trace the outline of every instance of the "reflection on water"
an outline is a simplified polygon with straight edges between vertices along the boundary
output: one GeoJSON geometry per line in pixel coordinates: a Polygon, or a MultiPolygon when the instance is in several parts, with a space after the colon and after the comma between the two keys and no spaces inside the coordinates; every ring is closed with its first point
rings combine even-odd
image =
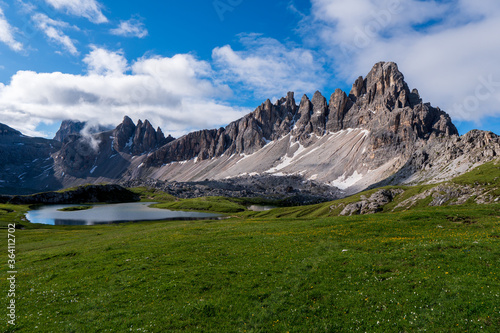
{"type": "Polygon", "coordinates": [[[162,209],[147,207],[153,203],[145,203],[138,202],[134,203],[97,205],[92,208],[87,210],[71,211],[58,211],[62,208],[73,207],[76,205],[58,205],[42,206],[28,212],[26,216],[29,222],[53,225],[90,225],[105,224],[138,221],[175,220],[217,219],[220,215],[214,214],[193,212],[173,211],[162,209]]]}

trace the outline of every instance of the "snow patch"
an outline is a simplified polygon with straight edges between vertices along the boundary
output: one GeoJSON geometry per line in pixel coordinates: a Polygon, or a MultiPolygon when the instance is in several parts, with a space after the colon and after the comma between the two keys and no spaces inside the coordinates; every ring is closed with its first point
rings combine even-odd
{"type": "Polygon", "coordinates": [[[98,166],[94,166],[90,171],[90,174],[93,174],[97,167],[98,166]]]}
{"type": "MultiPolygon", "coordinates": [[[[240,154],[236,156],[242,157],[242,158],[238,160],[235,164],[235,165],[252,156],[254,154],[245,155],[247,154],[240,154]]],[[[235,156],[234,154],[233,156],[235,156]]]]}
{"type": "Polygon", "coordinates": [[[135,137],[131,136],[129,140],[126,144],[125,147],[131,147],[133,143],[133,138],[135,137]]]}
{"type": "Polygon", "coordinates": [[[363,179],[364,175],[360,174],[356,171],[354,171],[354,172],[351,176],[347,177],[345,173],[334,181],[330,182],[331,185],[336,187],[342,190],[344,190],[352,186],[358,182],[363,179]]]}
{"type": "MultiPolygon", "coordinates": [[[[268,170],[266,173],[274,173],[283,169],[292,164],[292,163],[296,156],[299,156],[306,148],[299,143],[298,142],[299,147],[295,153],[290,157],[286,155],[281,158],[281,163],[275,167],[268,170]]],[[[296,142],[293,146],[297,144],[296,142]]],[[[274,174],[277,175],[279,174],[274,174]]]]}

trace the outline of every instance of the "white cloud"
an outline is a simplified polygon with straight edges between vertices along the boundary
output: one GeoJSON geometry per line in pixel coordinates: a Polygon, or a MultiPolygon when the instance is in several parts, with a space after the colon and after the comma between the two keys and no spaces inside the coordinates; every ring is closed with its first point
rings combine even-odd
{"type": "Polygon", "coordinates": [[[5,86],[0,85],[0,117],[2,121],[28,135],[37,135],[36,128],[39,123],[72,119],[98,121],[103,124],[118,125],[125,114],[135,119],[148,119],[168,133],[177,136],[194,129],[211,128],[226,124],[246,114],[249,110],[232,108],[224,103],[218,102],[217,97],[225,98],[232,93],[227,86],[217,84],[211,79],[212,70],[209,64],[198,60],[188,54],[180,54],[170,58],[159,57],[139,59],[129,66],[121,52],[112,52],[102,49],[95,48],[85,57],[89,70],[88,74],[78,75],[59,73],[38,73],[30,71],[20,71],[12,77],[10,84],[5,86]],[[124,74],[125,69],[130,67],[130,74],[124,74]]]}
{"type": "Polygon", "coordinates": [[[102,5],[98,2],[94,0],[45,0],[48,4],[52,6],[56,9],[61,11],[65,10],[69,14],[86,18],[90,21],[94,23],[105,23],[109,21],[103,14],[101,9],[102,5]]]}
{"type": "Polygon", "coordinates": [[[469,0],[433,1],[399,0],[378,1],[374,0],[353,0],[348,2],[339,0],[312,0],[312,14],[302,21],[301,29],[308,45],[322,49],[332,61],[330,65],[338,70],[338,75],[351,82],[359,75],[365,75],[377,61],[396,61],[410,86],[418,88],[423,99],[446,110],[454,120],[473,120],[478,121],[483,117],[490,115],[500,116],[500,68],[498,64],[498,56],[500,49],[496,34],[500,29],[500,2],[492,0],[477,1],[469,0]]]}
{"type": "Polygon", "coordinates": [[[20,11],[20,12],[25,14],[28,13],[28,14],[33,12],[36,10],[36,6],[35,5],[31,3],[27,3],[22,0],[16,0],[17,3],[21,10],[20,11]]]}
{"type": "Polygon", "coordinates": [[[120,25],[117,28],[109,30],[112,34],[127,37],[132,37],[143,38],[148,35],[148,30],[144,27],[144,23],[136,19],[132,18],[130,20],[124,21],[120,21],[120,25]]]}
{"type": "Polygon", "coordinates": [[[74,41],[61,30],[68,28],[76,28],[71,26],[67,23],[62,21],[52,19],[45,15],[46,14],[38,13],[32,16],[34,22],[38,29],[44,32],[47,38],[52,41],[63,46],[67,51],[73,55],[78,55],[79,53],[77,49],[74,44],[74,41]]]}
{"type": "Polygon", "coordinates": [[[315,58],[313,51],[297,47],[284,45],[275,39],[262,37],[257,34],[241,35],[240,40],[245,47],[244,51],[236,51],[228,45],[214,49],[212,55],[214,62],[228,81],[242,84],[247,91],[252,91],[259,97],[267,98],[271,95],[283,96],[287,91],[312,92],[319,88],[324,82],[324,74],[320,59],[315,58]]]}
{"type": "Polygon", "coordinates": [[[231,91],[228,87],[214,83],[214,78],[215,74],[208,62],[196,60],[192,55],[186,54],[178,54],[170,58],[156,57],[139,59],[132,66],[133,73],[137,75],[142,75],[154,80],[155,84],[162,89],[173,93],[176,95],[190,97],[202,96],[225,97],[230,95],[231,91]]]}
{"type": "Polygon", "coordinates": [[[4,43],[10,48],[13,50],[18,52],[23,50],[23,46],[21,42],[16,41],[13,34],[15,29],[9,24],[6,18],[2,9],[0,7],[0,41],[4,43]]]}
{"type": "Polygon", "coordinates": [[[124,74],[128,67],[128,63],[124,56],[122,51],[114,52],[104,49],[93,46],[91,52],[82,60],[87,64],[89,73],[94,74],[106,76],[107,75],[120,75],[124,74]]]}

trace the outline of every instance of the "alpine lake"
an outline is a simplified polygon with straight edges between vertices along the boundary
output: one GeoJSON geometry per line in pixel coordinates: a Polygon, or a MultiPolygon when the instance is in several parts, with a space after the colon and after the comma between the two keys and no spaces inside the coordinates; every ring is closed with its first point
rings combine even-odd
{"type": "Polygon", "coordinates": [[[88,205],[76,205],[72,204],[60,205],[47,205],[39,206],[27,213],[26,218],[32,223],[52,225],[91,225],[147,221],[174,220],[191,220],[214,219],[218,219],[223,215],[217,214],[181,211],[175,211],[150,207],[155,202],[135,202],[131,203],[110,204],[88,205]]]}

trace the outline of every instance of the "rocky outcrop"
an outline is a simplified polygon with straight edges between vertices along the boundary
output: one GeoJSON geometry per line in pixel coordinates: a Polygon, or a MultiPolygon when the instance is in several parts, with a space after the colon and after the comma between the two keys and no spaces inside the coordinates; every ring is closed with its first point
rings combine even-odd
{"type": "Polygon", "coordinates": [[[384,205],[388,204],[394,200],[395,196],[404,192],[404,190],[400,189],[383,189],[378,191],[373,194],[368,198],[361,196],[361,201],[356,202],[346,205],[340,214],[342,216],[373,214],[382,211],[384,205]]]}
{"type": "Polygon", "coordinates": [[[275,177],[268,175],[258,175],[260,176],[241,177],[216,181],[209,180],[197,182],[166,182],[152,179],[144,180],[133,180],[124,182],[120,185],[127,187],[146,187],[158,189],[179,198],[192,198],[210,196],[217,196],[247,198],[254,197],[265,198],[271,200],[287,200],[286,202],[291,205],[296,205],[311,204],[334,200],[342,197],[342,192],[337,189],[330,186],[313,181],[305,181],[298,176],[275,177]]]}

